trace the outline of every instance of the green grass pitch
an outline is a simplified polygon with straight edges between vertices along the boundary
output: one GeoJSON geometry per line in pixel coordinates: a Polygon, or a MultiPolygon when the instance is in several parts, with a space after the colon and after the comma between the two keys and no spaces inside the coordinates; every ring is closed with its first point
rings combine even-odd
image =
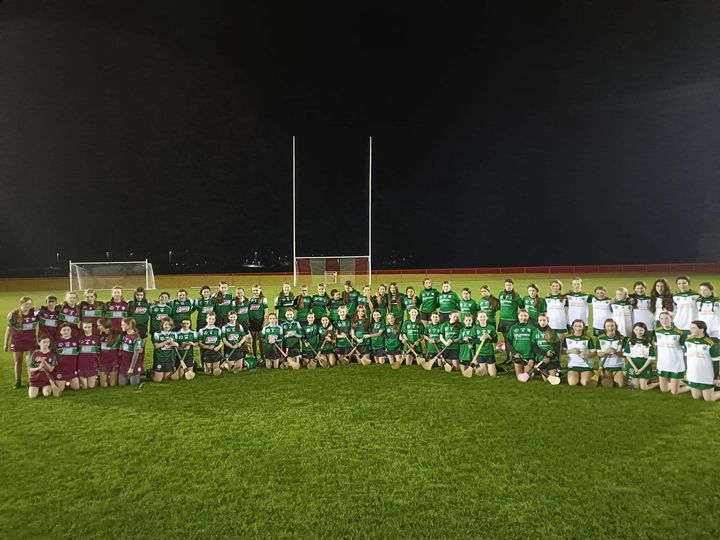
{"type": "MultiPolygon", "coordinates": [[[[0,538],[241,538],[256,537],[279,538],[717,538],[720,533],[720,403],[694,402],[688,395],[674,396],[620,389],[552,387],[535,380],[523,385],[509,377],[464,379],[459,373],[427,372],[414,365],[394,371],[388,366],[350,366],[311,371],[267,371],[158,384],[146,383],[143,389],[115,388],[66,393],[61,399],[27,399],[26,389],[12,391],[11,355],[3,352],[0,373],[0,407],[3,412],[0,463],[0,538]]],[[[656,276],[583,276],[586,291],[602,283],[610,290],[641,277],[651,282],[656,276]]],[[[501,288],[502,276],[476,277],[472,281],[452,280],[456,290],[468,285],[477,299],[480,285],[488,283],[495,293],[501,288]]],[[[519,293],[533,280],[547,293],[549,276],[514,276],[519,293]]],[[[1,293],[0,311],[13,310],[21,293],[1,293]]],[[[266,295],[274,298],[281,279],[263,281],[266,295]]],[[[39,306],[47,291],[27,291],[39,306]]],[[[700,280],[720,281],[717,276],[691,276],[694,288],[700,280]]],[[[234,278],[230,285],[251,285],[234,278]]],[[[411,283],[421,288],[420,276],[411,283]]]]}

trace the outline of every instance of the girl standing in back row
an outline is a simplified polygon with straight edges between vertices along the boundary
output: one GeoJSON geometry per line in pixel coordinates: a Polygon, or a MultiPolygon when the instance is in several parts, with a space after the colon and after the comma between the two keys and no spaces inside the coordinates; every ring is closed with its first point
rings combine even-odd
{"type": "Polygon", "coordinates": [[[25,357],[27,356],[37,348],[36,330],[38,322],[38,318],[32,305],[32,299],[27,296],[22,296],[19,301],[19,307],[8,314],[8,324],[5,335],[4,342],[4,349],[6,353],[11,349],[13,354],[15,382],[13,389],[17,389],[22,388],[21,377],[25,357]]]}

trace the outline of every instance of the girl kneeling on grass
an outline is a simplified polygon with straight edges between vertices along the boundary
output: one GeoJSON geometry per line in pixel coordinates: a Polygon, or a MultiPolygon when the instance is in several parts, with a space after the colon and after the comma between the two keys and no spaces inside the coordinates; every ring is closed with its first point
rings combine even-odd
{"type": "Polygon", "coordinates": [[[626,381],[624,370],[624,363],[623,350],[624,338],[618,332],[616,321],[609,319],[604,322],[604,332],[596,338],[596,353],[599,359],[599,365],[602,376],[602,385],[605,387],[612,387],[616,385],[619,387],[625,387],[626,381]]]}
{"type": "Polygon", "coordinates": [[[716,401],[720,399],[720,392],[715,391],[714,387],[717,382],[720,357],[720,349],[718,343],[707,335],[707,326],[705,322],[700,320],[694,320],[690,326],[690,334],[684,343],[687,354],[687,383],[694,399],[703,399],[707,401],[716,401]]]}
{"type": "MultiPolygon", "coordinates": [[[[549,320],[546,313],[540,313],[537,320],[538,325],[533,331],[532,337],[533,349],[535,357],[535,365],[539,367],[549,375],[556,376],[560,367],[560,341],[557,334],[549,325],[549,320]]],[[[543,373],[543,379],[546,379],[545,373],[543,373]]]]}
{"type": "Polygon", "coordinates": [[[588,386],[592,378],[594,367],[592,358],[594,355],[595,347],[594,340],[585,334],[586,327],[582,320],[577,319],[572,322],[570,333],[564,338],[562,349],[569,356],[567,377],[569,386],[575,386],[579,383],[583,386],[588,386]]]}
{"type": "Polygon", "coordinates": [[[29,375],[28,395],[30,399],[35,399],[41,391],[44,397],[50,397],[52,394],[52,386],[50,380],[53,371],[57,365],[56,355],[50,350],[51,340],[50,336],[43,336],[40,340],[39,349],[32,352],[28,358],[27,364],[29,375]]]}
{"type": "Polygon", "coordinates": [[[401,330],[393,314],[389,312],[386,317],[385,338],[385,354],[390,364],[394,369],[398,369],[402,365],[403,357],[400,340],[401,330]]]}
{"type": "Polygon", "coordinates": [[[371,353],[371,344],[368,336],[370,328],[370,323],[366,313],[366,306],[357,306],[355,315],[353,317],[352,321],[351,334],[354,342],[357,346],[356,358],[358,363],[366,366],[372,364],[371,353]]]}
{"type": "Polygon", "coordinates": [[[634,388],[638,388],[642,390],[651,390],[659,385],[655,383],[649,384],[653,371],[653,362],[655,359],[655,350],[650,337],[647,326],[643,322],[634,323],[633,330],[633,334],[626,342],[624,346],[624,355],[627,361],[627,375],[634,388]]]}
{"type": "Polygon", "coordinates": [[[374,361],[378,364],[384,364],[386,359],[385,346],[385,331],[386,325],[382,318],[382,313],[378,310],[373,310],[372,315],[373,322],[371,328],[370,334],[367,335],[370,337],[371,343],[372,354],[374,361]]]}
{"type": "Polygon", "coordinates": [[[673,325],[671,315],[666,312],[662,312],[659,317],[660,326],[655,330],[655,348],[657,356],[657,368],[659,380],[659,385],[661,392],[682,393],[690,389],[680,384],[685,375],[684,347],[685,341],[685,333],[673,325]]]}
{"type": "Polygon", "coordinates": [[[326,314],[321,317],[321,323],[318,328],[319,348],[320,355],[319,359],[320,363],[323,367],[331,367],[335,366],[337,361],[335,353],[336,331],[330,323],[330,319],[326,314]]]}
{"type": "Polygon", "coordinates": [[[227,369],[237,372],[248,367],[244,359],[244,349],[248,336],[244,328],[238,321],[238,315],[236,311],[232,310],[228,313],[228,323],[222,327],[222,337],[224,348],[224,356],[227,369]]]}
{"type": "Polygon", "coordinates": [[[198,341],[201,353],[201,359],[204,373],[217,376],[221,374],[220,364],[222,360],[222,355],[220,352],[223,346],[222,337],[222,330],[215,325],[216,317],[215,313],[209,313],[206,317],[206,326],[198,331],[198,341]]]}
{"type": "MultiPolygon", "coordinates": [[[[306,315],[306,322],[302,327],[302,351],[303,365],[310,369],[314,369],[321,358],[320,346],[319,327],[316,323],[314,313],[308,311],[306,315]]],[[[325,359],[320,365],[327,365],[325,359]]]]}
{"type": "Polygon", "coordinates": [[[474,322],[474,318],[472,314],[468,313],[463,316],[463,325],[459,334],[459,366],[461,371],[469,377],[475,372],[473,370],[474,366],[470,364],[474,358],[474,353],[480,341],[478,329],[474,322]],[[468,374],[467,370],[472,370],[468,374]]]}
{"type": "Polygon", "coordinates": [[[441,329],[440,340],[445,350],[442,356],[439,364],[448,372],[459,369],[459,347],[460,331],[462,326],[459,320],[459,315],[457,311],[453,311],[450,315],[449,321],[442,323],[441,329]]]}
{"type": "Polygon", "coordinates": [[[285,319],[281,326],[283,330],[283,342],[287,355],[286,359],[289,365],[292,369],[299,370],[301,366],[301,340],[303,333],[303,329],[299,322],[294,320],[294,310],[291,308],[285,310],[284,317],[285,319]]]}
{"type": "MultiPolygon", "coordinates": [[[[348,356],[353,347],[351,339],[351,321],[347,317],[347,309],[344,305],[340,305],[337,310],[337,315],[338,319],[334,321],[333,326],[335,327],[337,340],[336,345],[336,351],[338,358],[338,362],[342,365],[349,364],[350,360],[348,356]]],[[[332,312],[329,316],[332,322],[332,312]]]]}
{"type": "Polygon", "coordinates": [[[175,370],[176,352],[178,344],[175,340],[174,325],[173,318],[167,317],[161,322],[161,331],[153,333],[152,340],[154,351],[153,357],[152,380],[158,382],[169,380],[175,370]]]}
{"type": "Polygon", "coordinates": [[[260,341],[262,345],[262,352],[265,363],[265,367],[269,369],[272,368],[277,369],[281,367],[282,356],[278,349],[282,347],[283,331],[281,326],[277,324],[277,316],[273,313],[268,314],[268,324],[264,326],[260,333],[260,341]]]}
{"type": "Polygon", "coordinates": [[[495,354],[495,343],[497,343],[498,337],[496,329],[489,321],[488,314],[484,311],[477,312],[477,329],[480,349],[476,359],[477,365],[475,369],[475,375],[482,376],[488,375],[492,377],[496,377],[497,373],[495,354]]]}
{"type": "Polygon", "coordinates": [[[121,329],[122,333],[120,356],[119,360],[118,381],[118,386],[124,386],[128,384],[135,386],[140,384],[140,379],[144,369],[144,348],[142,344],[142,339],[136,325],[135,319],[131,317],[127,317],[121,320],[121,329]]]}
{"type": "Polygon", "coordinates": [[[416,357],[422,355],[422,351],[421,347],[423,340],[424,330],[424,326],[419,319],[419,310],[413,306],[409,312],[409,319],[402,323],[401,332],[401,340],[404,344],[404,357],[406,365],[411,366],[416,357]]]}
{"type": "Polygon", "coordinates": [[[522,309],[518,311],[518,322],[508,329],[506,333],[506,344],[508,357],[512,357],[516,377],[523,373],[529,373],[532,369],[534,364],[534,360],[532,348],[533,341],[532,340],[533,331],[535,327],[529,324],[529,314],[527,310],[522,309]]]}
{"type": "Polygon", "coordinates": [[[69,324],[63,324],[60,329],[60,337],[56,345],[56,350],[58,357],[58,365],[54,372],[54,379],[61,392],[68,386],[73,390],[80,390],[80,384],[77,371],[78,367],[78,359],[79,347],[77,338],[73,336],[73,330],[69,324]]]}
{"type": "Polygon", "coordinates": [[[106,318],[102,318],[96,323],[100,334],[99,376],[100,387],[113,387],[117,385],[121,344],[121,334],[116,332],[112,327],[110,319],[106,318]]]}
{"type": "Polygon", "coordinates": [[[429,317],[429,324],[426,325],[424,332],[424,338],[426,342],[427,356],[427,362],[431,364],[429,369],[431,369],[442,347],[442,342],[440,338],[442,334],[442,327],[438,311],[433,311],[429,317]]]}

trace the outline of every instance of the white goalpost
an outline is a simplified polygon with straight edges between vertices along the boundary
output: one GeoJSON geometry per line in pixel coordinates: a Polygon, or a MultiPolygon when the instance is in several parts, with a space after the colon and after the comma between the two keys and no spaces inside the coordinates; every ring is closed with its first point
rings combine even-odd
{"type": "Polygon", "coordinates": [[[69,261],[69,270],[70,290],[74,291],[87,289],[108,290],[116,286],[120,286],[124,288],[135,288],[141,286],[148,290],[155,290],[155,278],[152,264],[147,260],[141,261],[101,262],[77,262],[69,261]]]}
{"type": "Polygon", "coordinates": [[[296,137],[292,136],[292,183],[293,255],[293,285],[297,286],[299,276],[308,276],[310,283],[343,283],[347,280],[353,281],[360,276],[367,276],[367,285],[372,283],[372,265],[371,261],[372,245],[372,152],[373,139],[369,136],[368,189],[368,224],[367,255],[350,255],[315,257],[297,256],[296,216],[296,137]]]}

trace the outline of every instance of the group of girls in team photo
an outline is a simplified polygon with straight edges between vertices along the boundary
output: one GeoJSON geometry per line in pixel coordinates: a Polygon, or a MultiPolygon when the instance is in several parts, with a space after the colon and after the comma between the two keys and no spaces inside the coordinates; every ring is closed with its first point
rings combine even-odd
{"type": "Polygon", "coordinates": [[[95,291],[68,292],[62,301],[50,295],[38,310],[26,295],[9,315],[4,349],[13,351],[16,389],[22,387],[23,363],[27,365],[29,397],[60,395],[65,391],[140,384],[144,375],[153,382],[193,378],[198,370],[213,376],[265,368],[315,369],[350,364],[389,364],[393,369],[416,364],[427,370],[437,368],[469,378],[511,372],[523,383],[533,377],[558,385],[564,372],[569,386],[629,387],[643,390],[658,389],[674,394],[690,392],[695,399],[717,400],[720,323],[720,303],[710,282],[699,283],[697,293],[691,289],[688,276],[677,277],[674,288],[664,279],[657,279],[649,289],[644,281],[635,281],[630,292],[624,286],[608,292],[602,285],[587,293],[580,278],[572,279],[568,292],[560,280],[553,279],[544,298],[538,285],[529,284],[525,295],[515,290],[514,280],[507,278],[496,297],[488,286],[481,286],[477,300],[466,287],[457,294],[445,280],[438,291],[427,277],[418,291],[410,285],[402,292],[396,283],[356,290],[349,280],[339,289],[329,289],[321,282],[313,292],[303,284],[296,295],[286,282],[270,305],[259,284],[252,285],[249,297],[241,286],[232,293],[225,281],[214,290],[204,285],[197,299],[181,288],[174,299],[165,291],[151,302],[142,286],[134,290],[128,302],[121,287],[113,288],[109,302],[100,302],[95,291]],[[152,358],[146,371],[145,351],[148,335],[152,345],[152,358]]]}

